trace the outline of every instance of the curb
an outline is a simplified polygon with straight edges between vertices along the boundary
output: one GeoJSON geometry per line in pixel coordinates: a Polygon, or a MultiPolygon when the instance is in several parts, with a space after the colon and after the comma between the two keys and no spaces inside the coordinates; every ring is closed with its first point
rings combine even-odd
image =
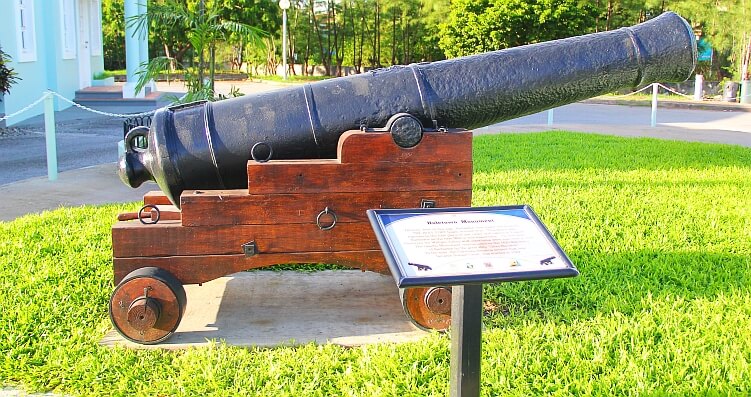
{"type": "MultiPolygon", "coordinates": [[[[671,101],[671,100],[658,100],[658,107],[667,108],[701,110],[736,112],[751,112],[751,105],[738,103],[708,102],[671,101]]],[[[581,101],[581,103],[594,104],[616,105],[625,106],[636,106],[651,107],[651,100],[633,100],[613,99],[593,98],[581,101]]]]}

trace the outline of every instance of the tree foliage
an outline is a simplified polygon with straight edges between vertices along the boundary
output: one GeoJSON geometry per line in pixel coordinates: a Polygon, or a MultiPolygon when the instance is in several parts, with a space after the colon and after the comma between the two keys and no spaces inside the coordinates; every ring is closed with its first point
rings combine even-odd
{"type": "Polygon", "coordinates": [[[751,57],[751,0],[678,0],[668,2],[667,7],[679,13],[690,20],[695,27],[697,32],[705,37],[715,50],[716,58],[725,74],[740,80],[749,80],[749,61],[751,57]]]}
{"type": "MultiPolygon", "coordinates": [[[[288,62],[304,65],[303,73],[311,72],[311,65],[320,65],[331,75],[342,74],[345,66],[352,66],[356,72],[389,65],[434,60],[600,31],[610,30],[643,22],[667,10],[674,10],[689,20],[697,33],[703,35],[715,50],[714,62],[700,65],[700,70],[712,70],[713,74],[734,75],[738,78],[749,75],[751,28],[751,0],[297,0],[288,11],[288,62]]],[[[282,13],[277,0],[203,0],[207,8],[213,10],[221,20],[232,21],[259,28],[270,33],[265,39],[266,47],[253,47],[243,36],[230,30],[223,33],[213,49],[218,61],[237,69],[244,64],[253,64],[267,73],[275,73],[282,57],[281,26],[282,13]]],[[[199,64],[200,53],[188,36],[192,28],[182,23],[161,23],[153,20],[150,24],[150,55],[167,57],[182,65],[199,64]]],[[[124,64],[123,0],[102,0],[105,61],[106,69],[122,68],[124,64]]],[[[194,14],[202,0],[149,0],[149,10],[169,4],[181,4],[194,14]]]]}
{"type": "Polygon", "coordinates": [[[124,10],[124,4],[123,0],[102,0],[102,22],[103,44],[104,66],[106,70],[116,70],[125,68],[125,33],[124,10]]]}
{"type": "MultiPolygon", "coordinates": [[[[214,6],[221,18],[225,20],[230,20],[256,27],[265,32],[275,32],[281,24],[281,14],[279,14],[278,0],[214,0],[214,6]]],[[[225,43],[230,51],[226,53],[225,59],[231,65],[233,69],[239,69],[242,64],[246,61],[247,49],[257,48],[260,50],[268,50],[267,46],[254,46],[258,43],[249,43],[246,35],[230,32],[225,43]]]]}
{"type": "Polygon", "coordinates": [[[573,0],[456,0],[451,2],[451,8],[446,22],[441,25],[441,38],[439,44],[448,57],[452,57],[472,54],[578,35],[594,31],[597,10],[590,5],[573,0]]]}
{"type": "MultiPolygon", "coordinates": [[[[176,0],[165,0],[164,2],[150,5],[146,14],[137,15],[127,21],[128,26],[133,26],[136,32],[143,32],[150,23],[157,26],[169,26],[174,29],[182,29],[185,33],[193,51],[192,55],[197,61],[193,60],[193,66],[181,65],[186,72],[186,80],[191,100],[202,99],[214,99],[214,75],[216,59],[215,55],[217,46],[220,42],[228,40],[229,35],[234,34],[243,37],[250,42],[260,44],[260,40],[266,33],[259,28],[232,20],[224,19],[219,11],[215,2],[200,0],[195,5],[176,0]]],[[[148,65],[143,65],[139,73],[139,81],[136,87],[137,92],[141,90],[147,82],[154,78],[173,59],[167,56],[152,58],[148,65]]]]}
{"type": "Polygon", "coordinates": [[[748,79],[751,75],[751,0],[521,0],[452,0],[448,17],[442,27],[440,44],[447,56],[455,56],[531,43],[584,33],[610,30],[643,22],[669,10],[675,11],[689,20],[697,35],[702,36],[710,43],[715,51],[712,62],[699,63],[697,70],[714,78],[733,76],[737,79],[748,79]]]}
{"type": "Polygon", "coordinates": [[[288,59],[292,62],[301,63],[305,72],[309,64],[322,65],[328,74],[337,75],[343,73],[343,65],[351,65],[358,72],[371,68],[422,61],[436,60],[445,57],[438,47],[438,25],[448,6],[449,0],[350,0],[330,1],[296,1],[288,12],[290,20],[289,50],[288,59]]]}
{"type": "Polygon", "coordinates": [[[714,56],[711,62],[700,62],[696,72],[708,75],[704,77],[717,78],[732,76],[738,79],[749,79],[749,59],[751,55],[751,0],[595,0],[595,6],[600,11],[596,22],[597,30],[609,30],[642,22],[668,10],[674,11],[689,20],[697,35],[706,39],[714,50],[714,56]]]}

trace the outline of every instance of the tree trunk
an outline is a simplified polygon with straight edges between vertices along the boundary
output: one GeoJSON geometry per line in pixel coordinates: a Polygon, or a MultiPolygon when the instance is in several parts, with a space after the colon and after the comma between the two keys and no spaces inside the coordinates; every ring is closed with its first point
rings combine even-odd
{"type": "Polygon", "coordinates": [[[328,76],[329,72],[329,67],[324,49],[322,36],[320,27],[319,26],[311,4],[310,10],[313,24],[317,37],[319,45],[319,49],[321,57],[322,62],[324,63],[324,67],[328,76]]]}
{"type": "Polygon", "coordinates": [[[595,5],[595,6],[598,11],[597,15],[595,17],[595,32],[599,32],[600,30],[600,8],[601,4],[600,1],[602,0],[596,0],[595,5]]]}
{"type": "Polygon", "coordinates": [[[344,53],[346,46],[347,19],[348,12],[347,3],[348,2],[344,2],[342,12],[342,22],[341,26],[338,30],[339,33],[338,36],[341,37],[341,42],[336,44],[336,48],[335,55],[337,67],[337,76],[343,76],[343,67],[344,53]]]}
{"type": "Polygon", "coordinates": [[[352,41],[353,39],[352,46],[353,51],[352,54],[352,65],[356,72],[359,73],[356,67],[357,43],[357,32],[355,22],[355,10],[353,5],[350,1],[350,10],[351,8],[350,17],[350,21],[352,28],[352,41]]]}
{"type": "Polygon", "coordinates": [[[210,62],[209,68],[210,67],[209,85],[211,92],[212,97],[214,94],[214,90],[215,84],[214,86],[215,76],[215,57],[216,47],[214,43],[212,42],[210,46],[210,58],[209,62],[210,62]]]}
{"type": "Polygon", "coordinates": [[[276,70],[277,63],[275,53],[275,41],[271,38],[267,40],[267,48],[266,71],[265,75],[276,75],[277,71],[276,70]]]}
{"type": "Polygon", "coordinates": [[[396,30],[396,23],[397,17],[396,13],[397,9],[396,8],[392,8],[392,35],[391,58],[391,65],[395,65],[397,63],[396,60],[396,37],[397,39],[396,30]]]}
{"type": "Polygon", "coordinates": [[[172,58],[170,54],[169,48],[166,44],[162,44],[165,52],[165,56],[169,59],[169,66],[170,72],[174,73],[175,69],[175,62],[174,58],[172,58]]]}
{"type": "Polygon", "coordinates": [[[743,58],[741,64],[741,80],[749,80],[749,64],[751,61],[751,35],[744,33],[743,37],[744,43],[744,47],[742,53],[743,58]]]}
{"type": "Polygon", "coordinates": [[[374,67],[381,67],[380,53],[381,49],[380,24],[380,3],[376,0],[375,5],[375,25],[374,23],[375,45],[374,56],[375,62],[374,67]]]}
{"type": "Polygon", "coordinates": [[[303,62],[303,75],[308,75],[308,64],[310,57],[310,43],[313,26],[312,28],[312,20],[310,16],[312,12],[312,2],[310,2],[310,11],[308,15],[309,23],[307,24],[306,35],[306,41],[304,57],[303,62]]]}
{"type": "Polygon", "coordinates": [[[362,67],[363,51],[366,29],[366,16],[364,12],[361,15],[361,22],[360,37],[359,52],[356,63],[356,67],[357,73],[362,73],[362,67]]]}
{"type": "Polygon", "coordinates": [[[338,57],[339,27],[337,22],[337,18],[334,1],[328,1],[329,7],[329,20],[326,26],[330,26],[331,28],[330,32],[334,33],[333,34],[333,47],[331,43],[332,39],[331,38],[332,34],[327,35],[328,55],[331,57],[332,53],[336,55],[331,58],[332,69],[333,70],[327,70],[327,75],[335,75],[339,76],[339,71],[334,72],[334,67],[336,63],[336,57],[338,57]]]}
{"type": "Polygon", "coordinates": [[[613,11],[613,0],[608,0],[606,15],[606,21],[605,30],[608,31],[610,30],[610,24],[613,11]]]}
{"type": "MultiPolygon", "coordinates": [[[[327,6],[327,15],[328,19],[326,27],[329,29],[329,34],[326,35],[326,53],[325,55],[327,60],[324,64],[326,71],[326,76],[332,76],[331,59],[332,46],[331,43],[331,30],[328,28],[333,25],[334,35],[336,35],[336,23],[335,19],[333,15],[333,4],[332,0],[326,0],[327,6]]],[[[335,40],[337,38],[334,36],[335,40]]]]}
{"type": "MultiPolygon", "coordinates": [[[[204,85],[204,49],[202,44],[200,50],[199,48],[195,49],[199,51],[198,82],[199,86],[203,89],[204,85]]],[[[200,0],[199,7],[199,12],[200,22],[203,23],[203,18],[205,11],[205,0],[200,0]]]]}
{"type": "Polygon", "coordinates": [[[288,58],[287,56],[288,63],[291,67],[288,66],[289,74],[292,75],[296,75],[295,66],[295,60],[293,56],[296,52],[296,37],[295,33],[299,22],[299,18],[298,9],[294,7],[294,12],[292,20],[293,22],[291,28],[288,32],[288,41],[287,45],[288,51],[288,58]]]}
{"type": "Polygon", "coordinates": [[[182,64],[183,59],[188,50],[191,48],[188,44],[187,46],[179,48],[174,54],[174,58],[177,64],[182,64]]]}
{"type": "Polygon", "coordinates": [[[410,23],[408,18],[405,23],[403,22],[404,26],[402,34],[402,39],[403,51],[402,60],[403,64],[407,64],[411,63],[410,44],[410,23]]]}

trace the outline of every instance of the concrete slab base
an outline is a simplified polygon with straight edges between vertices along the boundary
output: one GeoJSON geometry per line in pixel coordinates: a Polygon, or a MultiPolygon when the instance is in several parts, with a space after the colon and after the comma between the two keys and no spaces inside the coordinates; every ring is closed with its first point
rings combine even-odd
{"type": "Polygon", "coordinates": [[[309,273],[289,271],[280,272],[268,271],[243,272],[220,278],[199,286],[186,285],[188,304],[181,323],[173,336],[159,345],[140,345],[124,340],[114,329],[100,341],[103,346],[123,346],[142,349],[177,349],[205,345],[212,341],[223,341],[230,345],[267,347],[311,343],[330,343],[347,346],[389,342],[394,343],[416,341],[429,334],[414,326],[403,312],[397,288],[391,276],[355,270],[327,271],[309,273]]]}

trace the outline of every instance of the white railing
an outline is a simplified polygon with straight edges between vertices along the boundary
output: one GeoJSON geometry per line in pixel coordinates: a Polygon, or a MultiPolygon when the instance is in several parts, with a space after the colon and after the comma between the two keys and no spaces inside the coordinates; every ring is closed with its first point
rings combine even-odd
{"type": "MultiPolygon", "coordinates": [[[[662,88],[670,93],[691,99],[695,101],[698,100],[693,96],[687,95],[676,91],[659,83],[653,83],[633,92],[626,94],[613,96],[613,98],[619,98],[628,97],[640,93],[649,89],[652,88],[651,105],[651,112],[650,123],[651,127],[656,127],[657,121],[657,113],[659,89],[662,88]]],[[[549,109],[547,112],[547,125],[552,127],[554,119],[554,109],[549,109]]]]}
{"type": "Polygon", "coordinates": [[[113,113],[105,112],[90,108],[75,102],[54,91],[46,90],[39,98],[23,108],[13,113],[0,117],[0,122],[16,117],[30,110],[44,101],[44,114],[46,155],[48,178],[51,181],[57,180],[58,169],[57,164],[57,153],[54,105],[54,96],[63,101],[86,111],[105,116],[119,118],[126,118],[143,116],[152,114],[159,109],[138,113],[113,113]]]}

